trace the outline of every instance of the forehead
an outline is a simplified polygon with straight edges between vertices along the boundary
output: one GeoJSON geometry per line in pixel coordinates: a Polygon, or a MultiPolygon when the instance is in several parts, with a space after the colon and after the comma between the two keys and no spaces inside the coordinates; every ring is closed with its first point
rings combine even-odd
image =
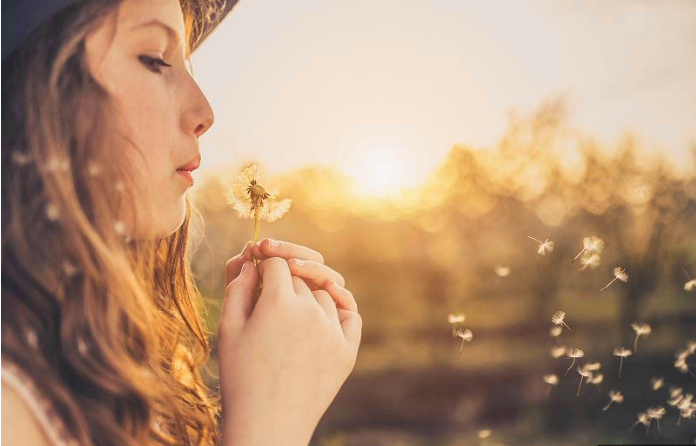
{"type": "Polygon", "coordinates": [[[119,27],[129,32],[138,32],[149,29],[159,29],[164,32],[164,28],[157,26],[140,26],[142,25],[160,22],[172,28],[183,42],[185,27],[183,15],[179,0],[125,0],[119,5],[118,14],[119,27]]]}

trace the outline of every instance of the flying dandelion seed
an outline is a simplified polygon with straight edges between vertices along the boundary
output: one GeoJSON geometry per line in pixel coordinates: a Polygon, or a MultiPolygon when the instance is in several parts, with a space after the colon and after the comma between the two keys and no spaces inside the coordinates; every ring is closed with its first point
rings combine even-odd
{"type": "Polygon", "coordinates": [[[557,385],[559,381],[557,375],[553,374],[543,375],[543,379],[546,384],[547,384],[546,396],[547,398],[550,391],[551,387],[557,385]]]}
{"type": "Polygon", "coordinates": [[[53,203],[49,203],[46,207],[46,215],[49,220],[54,222],[57,221],[60,216],[58,209],[53,203]]]}
{"type": "Polygon", "coordinates": [[[486,439],[490,437],[492,433],[492,431],[488,429],[483,429],[485,430],[480,430],[477,435],[479,439],[486,439]]]}
{"type": "Polygon", "coordinates": [[[572,262],[572,263],[576,261],[583,253],[595,253],[600,254],[604,247],[604,242],[600,237],[593,236],[583,238],[583,247],[581,251],[576,255],[572,262]]]}
{"type": "Polygon", "coordinates": [[[257,163],[252,162],[245,165],[241,168],[239,174],[233,181],[228,194],[228,202],[237,212],[241,218],[254,218],[253,242],[258,241],[259,229],[259,222],[263,220],[271,222],[280,218],[289,210],[292,201],[288,198],[278,200],[278,191],[274,189],[268,189],[261,184],[262,173],[257,163]]]}
{"type": "Polygon", "coordinates": [[[638,324],[637,322],[630,325],[636,333],[633,352],[637,352],[637,347],[638,339],[642,336],[647,336],[651,334],[651,329],[650,325],[646,324],[638,324]]]}
{"type": "Polygon", "coordinates": [[[603,382],[604,376],[603,374],[596,374],[598,375],[594,375],[589,381],[590,384],[595,385],[599,390],[599,385],[603,382]]]}
{"type": "Polygon", "coordinates": [[[600,362],[597,362],[593,363],[588,363],[584,365],[585,369],[591,371],[596,371],[600,369],[601,369],[601,364],[600,362]]]}
{"type": "Polygon", "coordinates": [[[115,183],[114,187],[117,192],[123,192],[125,189],[125,185],[123,181],[119,181],[115,183]]]}
{"type": "Polygon", "coordinates": [[[639,424],[642,424],[646,426],[646,436],[648,433],[649,427],[651,420],[647,413],[643,412],[642,412],[638,414],[638,421],[632,425],[630,429],[629,428],[629,432],[639,424]]]}
{"type": "Polygon", "coordinates": [[[696,341],[689,340],[688,342],[687,340],[687,349],[690,355],[696,353],[696,341]]]}
{"type": "Polygon", "coordinates": [[[688,394],[684,396],[680,395],[678,401],[674,404],[670,401],[667,403],[675,407],[680,411],[680,415],[678,420],[677,425],[680,425],[682,419],[686,419],[693,418],[696,411],[696,403],[692,402],[693,398],[693,394],[688,394]]]}
{"type": "Polygon", "coordinates": [[[538,243],[537,253],[543,256],[553,251],[555,247],[555,243],[549,239],[545,239],[543,242],[533,237],[529,236],[527,237],[531,239],[538,243]]]}
{"type": "Polygon", "coordinates": [[[566,371],[565,375],[571,370],[574,365],[577,358],[581,358],[585,355],[583,350],[576,348],[569,348],[566,354],[567,357],[572,359],[572,363],[566,371]]]}
{"type": "Polygon", "coordinates": [[[454,324],[461,323],[465,321],[465,316],[463,313],[459,313],[453,314],[451,312],[448,316],[448,321],[450,324],[454,324]]]}
{"type": "Polygon", "coordinates": [[[579,396],[580,391],[582,382],[586,379],[589,381],[592,379],[593,375],[592,371],[588,370],[585,366],[581,367],[578,367],[577,370],[581,377],[580,380],[578,388],[575,396],[579,396]]]}
{"type": "Polygon", "coordinates": [[[560,326],[554,326],[553,328],[552,326],[549,332],[549,333],[551,337],[558,338],[562,333],[562,327],[560,326]]]}
{"type": "Polygon", "coordinates": [[[496,266],[495,269],[495,273],[500,277],[508,277],[511,271],[511,268],[507,266],[496,266]]]}
{"type": "Polygon", "coordinates": [[[70,169],[70,164],[69,159],[56,157],[52,157],[44,166],[44,170],[48,172],[66,172],[70,169]]]}
{"type": "Polygon", "coordinates": [[[550,353],[553,358],[557,359],[563,356],[567,353],[567,347],[563,346],[559,346],[551,349],[550,353]]]}
{"type": "Polygon", "coordinates": [[[652,419],[656,420],[657,428],[658,426],[658,431],[661,431],[659,421],[665,414],[666,412],[665,408],[661,406],[656,406],[658,407],[651,407],[646,410],[647,415],[652,421],[652,419]]]}
{"type": "Polygon", "coordinates": [[[581,265],[580,270],[584,270],[588,268],[595,269],[601,264],[601,258],[598,254],[594,253],[587,256],[580,257],[581,265]]]}
{"type": "Polygon", "coordinates": [[[603,411],[607,411],[613,403],[621,404],[623,402],[624,398],[621,392],[612,390],[609,393],[610,400],[608,404],[604,406],[603,411]]]}
{"type": "Polygon", "coordinates": [[[622,365],[624,358],[626,358],[632,355],[633,353],[632,351],[623,347],[618,347],[613,349],[613,355],[619,357],[620,359],[620,364],[618,376],[620,379],[622,370],[622,365]]]}
{"type": "Polygon", "coordinates": [[[460,349],[460,355],[462,354],[464,342],[471,342],[473,338],[473,334],[471,330],[467,329],[465,330],[459,327],[458,327],[454,329],[453,328],[453,333],[454,337],[459,337],[463,340],[462,341],[460,349]]]}
{"type": "Polygon", "coordinates": [[[696,405],[692,405],[686,408],[680,409],[680,415],[678,419],[677,426],[681,426],[680,425],[682,419],[687,419],[694,418],[696,414],[696,405]]]}
{"type": "Polygon", "coordinates": [[[614,279],[611,280],[607,285],[603,287],[600,291],[602,291],[609,287],[611,284],[617,280],[619,280],[623,282],[627,282],[629,277],[625,270],[620,267],[615,267],[613,271],[614,279]]]}
{"type": "Polygon", "coordinates": [[[564,322],[566,314],[562,311],[556,311],[553,315],[551,320],[554,325],[564,326],[568,328],[569,331],[572,331],[568,325],[564,322]]]}
{"type": "Polygon", "coordinates": [[[693,374],[690,369],[690,365],[687,362],[687,360],[691,354],[690,350],[686,349],[677,353],[674,365],[681,373],[687,373],[687,372],[696,378],[696,375],[693,374]]]}
{"type": "Polygon", "coordinates": [[[652,378],[651,381],[651,385],[653,390],[656,391],[660,389],[663,385],[664,384],[664,380],[661,376],[660,378],[652,378]]]}

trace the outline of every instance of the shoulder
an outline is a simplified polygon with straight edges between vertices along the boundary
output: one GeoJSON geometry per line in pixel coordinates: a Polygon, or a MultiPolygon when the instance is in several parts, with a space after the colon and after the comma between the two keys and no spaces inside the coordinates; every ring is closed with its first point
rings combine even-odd
{"type": "Polygon", "coordinates": [[[1,443],[8,446],[15,445],[40,446],[49,446],[50,442],[28,405],[20,395],[18,391],[3,379],[0,391],[2,403],[1,431],[1,443]]]}
{"type": "Polygon", "coordinates": [[[52,414],[50,402],[39,394],[31,379],[17,366],[3,357],[1,367],[1,380],[0,397],[2,401],[1,434],[1,441],[2,445],[55,446],[69,444],[59,432],[62,425],[52,414]]]}

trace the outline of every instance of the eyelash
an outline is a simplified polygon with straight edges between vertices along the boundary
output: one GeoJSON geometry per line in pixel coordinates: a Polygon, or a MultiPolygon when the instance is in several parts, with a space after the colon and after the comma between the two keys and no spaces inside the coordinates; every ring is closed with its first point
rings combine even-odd
{"type": "Polygon", "coordinates": [[[159,58],[153,58],[143,55],[138,58],[152,71],[161,74],[162,72],[159,67],[162,66],[171,67],[171,65],[167,63],[163,60],[159,58]]]}

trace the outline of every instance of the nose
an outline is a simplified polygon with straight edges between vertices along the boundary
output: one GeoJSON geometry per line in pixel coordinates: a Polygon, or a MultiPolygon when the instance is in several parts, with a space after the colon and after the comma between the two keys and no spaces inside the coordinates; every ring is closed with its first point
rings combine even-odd
{"type": "Polygon", "coordinates": [[[198,84],[191,76],[186,76],[189,80],[189,94],[185,95],[184,109],[182,127],[187,134],[192,134],[196,137],[203,135],[212,125],[214,121],[214,114],[211,106],[198,84]]]}

